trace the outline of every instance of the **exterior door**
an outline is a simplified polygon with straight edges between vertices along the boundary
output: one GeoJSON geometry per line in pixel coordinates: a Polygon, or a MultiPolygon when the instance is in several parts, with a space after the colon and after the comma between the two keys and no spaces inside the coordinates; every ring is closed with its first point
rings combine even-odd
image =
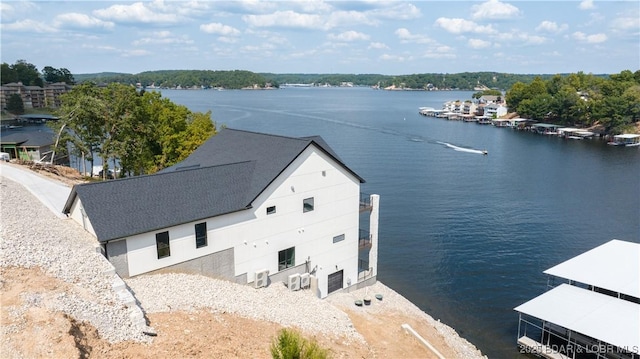
{"type": "Polygon", "coordinates": [[[343,270],[341,270],[336,272],[329,275],[328,278],[328,294],[329,294],[335,291],[343,288],[343,270]]]}

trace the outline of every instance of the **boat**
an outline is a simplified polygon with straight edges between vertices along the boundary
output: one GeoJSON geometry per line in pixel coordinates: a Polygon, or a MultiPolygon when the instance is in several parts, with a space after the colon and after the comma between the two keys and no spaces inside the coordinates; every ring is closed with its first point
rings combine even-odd
{"type": "Polygon", "coordinates": [[[631,147],[635,147],[640,146],[640,134],[621,134],[613,136],[612,141],[608,142],[608,145],[617,146],[631,147]]]}

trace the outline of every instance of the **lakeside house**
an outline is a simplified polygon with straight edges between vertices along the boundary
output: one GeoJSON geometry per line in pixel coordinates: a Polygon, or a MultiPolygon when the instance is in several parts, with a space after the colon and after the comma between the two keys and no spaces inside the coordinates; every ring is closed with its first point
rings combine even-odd
{"type": "Polygon", "coordinates": [[[640,244],[618,240],[612,240],[606,243],[544,271],[549,276],[548,291],[514,309],[519,313],[518,338],[517,342],[523,352],[539,355],[546,358],[604,358],[635,359],[640,358],[640,244]]]}
{"type": "Polygon", "coordinates": [[[53,133],[42,131],[21,131],[3,130],[0,139],[0,152],[9,154],[10,159],[18,159],[28,161],[33,161],[38,162],[42,160],[48,155],[50,160],[53,146],[55,141],[53,133]]]}
{"type": "Polygon", "coordinates": [[[347,166],[320,136],[296,138],[229,129],[224,129],[206,142],[183,161],[156,174],[74,186],[63,211],[96,237],[103,253],[122,277],[169,271],[198,273],[258,287],[277,281],[286,282],[292,290],[309,287],[322,299],[334,291],[355,289],[375,283],[377,275],[378,221],[379,195],[361,196],[360,185],[365,181],[347,166]],[[360,230],[361,214],[370,230],[360,230]]]}

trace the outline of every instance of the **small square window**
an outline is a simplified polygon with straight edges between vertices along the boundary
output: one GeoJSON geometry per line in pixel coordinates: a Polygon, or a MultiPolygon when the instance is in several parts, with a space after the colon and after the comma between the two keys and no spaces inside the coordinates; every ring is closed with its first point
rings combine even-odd
{"type": "Polygon", "coordinates": [[[314,210],[314,199],[315,198],[311,197],[303,200],[303,213],[309,212],[314,210]]]}
{"type": "Polygon", "coordinates": [[[266,212],[267,215],[275,214],[276,212],[276,206],[269,206],[271,207],[267,207],[266,212]]]}
{"type": "Polygon", "coordinates": [[[334,236],[333,239],[333,243],[336,243],[344,240],[345,238],[345,234],[340,234],[342,235],[334,236]]]}
{"type": "Polygon", "coordinates": [[[157,255],[158,259],[164,258],[170,256],[170,251],[169,234],[168,230],[164,232],[158,233],[157,232],[156,237],[157,255]]]}
{"type": "Polygon", "coordinates": [[[195,225],[196,249],[197,248],[199,248],[204,247],[208,245],[207,236],[207,229],[206,222],[202,222],[204,223],[199,223],[195,225]]]}

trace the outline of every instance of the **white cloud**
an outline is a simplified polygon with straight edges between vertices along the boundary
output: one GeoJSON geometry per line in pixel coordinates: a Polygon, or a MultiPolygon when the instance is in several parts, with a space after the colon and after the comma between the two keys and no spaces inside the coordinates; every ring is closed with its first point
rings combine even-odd
{"type": "Polygon", "coordinates": [[[109,30],[114,28],[114,23],[109,21],[104,21],[94,17],[89,16],[85,14],[77,13],[67,13],[58,15],[54,18],[53,25],[59,28],[67,28],[90,29],[107,29],[109,30]]]}
{"type": "Polygon", "coordinates": [[[271,14],[261,15],[246,15],[242,16],[242,19],[251,26],[258,27],[287,27],[294,28],[321,29],[327,26],[320,15],[303,14],[288,10],[289,11],[278,11],[271,14]]]}
{"type": "Polygon", "coordinates": [[[354,31],[346,31],[339,34],[329,34],[328,37],[330,40],[341,41],[351,42],[354,41],[365,41],[370,39],[370,36],[363,33],[358,32],[354,31]]]}
{"type": "Polygon", "coordinates": [[[368,49],[389,49],[389,48],[386,44],[379,42],[373,42],[369,44],[368,49]]]}
{"type": "Polygon", "coordinates": [[[384,54],[379,57],[382,60],[386,61],[403,62],[407,61],[413,58],[409,57],[411,56],[407,57],[398,55],[384,54]]]}
{"type": "Polygon", "coordinates": [[[39,11],[39,7],[35,3],[26,1],[14,2],[6,1],[2,1],[0,4],[0,17],[3,21],[8,22],[21,19],[27,17],[35,12],[39,11]]]}
{"type": "Polygon", "coordinates": [[[151,52],[141,49],[134,49],[136,50],[123,51],[121,54],[121,56],[126,57],[142,57],[151,55],[151,52]]]}
{"type": "Polygon", "coordinates": [[[603,33],[588,35],[581,32],[574,32],[572,35],[573,38],[581,42],[590,43],[592,44],[606,42],[607,38],[606,34],[601,34],[603,33]]]}
{"type": "Polygon", "coordinates": [[[640,18],[632,16],[621,16],[615,18],[611,23],[611,28],[616,31],[636,30],[636,32],[640,30],[640,18]]]}
{"type": "Polygon", "coordinates": [[[179,22],[179,16],[175,13],[163,13],[154,11],[146,4],[155,4],[153,3],[147,3],[137,2],[129,5],[113,5],[105,9],[100,9],[93,12],[94,15],[102,19],[110,20],[115,22],[130,23],[161,24],[171,24],[179,22]]]}
{"type": "Polygon", "coordinates": [[[582,10],[587,10],[594,9],[595,7],[593,0],[585,0],[581,1],[578,7],[582,10]]]}
{"type": "Polygon", "coordinates": [[[491,46],[491,42],[480,39],[469,39],[468,42],[469,47],[476,49],[480,49],[487,48],[491,46]]]}
{"type": "Polygon", "coordinates": [[[27,19],[25,20],[17,21],[13,23],[5,24],[1,24],[0,28],[3,32],[6,31],[10,31],[30,33],[51,33],[59,31],[55,28],[38,21],[27,19]]]}
{"type": "Polygon", "coordinates": [[[497,32],[493,29],[491,25],[480,25],[472,21],[467,20],[459,18],[447,18],[441,17],[436,20],[435,25],[436,25],[451,33],[455,34],[468,33],[473,33],[492,34],[497,32]]]}
{"type": "Polygon", "coordinates": [[[428,36],[419,34],[412,34],[408,29],[404,28],[399,28],[393,33],[398,37],[402,43],[410,43],[427,44],[434,43],[434,40],[430,39],[428,36]]]}
{"type": "Polygon", "coordinates": [[[397,3],[391,2],[392,6],[374,10],[370,11],[371,14],[376,17],[381,18],[396,20],[406,20],[420,18],[422,14],[419,8],[412,4],[408,3],[397,3]]]}
{"type": "Polygon", "coordinates": [[[338,11],[336,12],[332,12],[328,17],[326,21],[325,28],[327,29],[336,27],[341,26],[345,26],[352,27],[358,24],[373,26],[378,25],[380,22],[372,18],[366,13],[355,11],[338,11]]]}
{"type": "Polygon", "coordinates": [[[219,23],[211,23],[207,24],[200,24],[200,30],[206,33],[213,34],[228,36],[237,36],[241,34],[239,30],[233,27],[219,23]]]}
{"type": "Polygon", "coordinates": [[[546,21],[542,21],[536,28],[536,32],[537,31],[552,33],[559,33],[568,29],[568,25],[567,24],[563,24],[559,25],[553,21],[549,21],[545,20],[546,21]]]}
{"type": "Polygon", "coordinates": [[[145,45],[166,44],[191,44],[195,43],[185,35],[181,36],[174,36],[171,32],[167,31],[157,31],[152,34],[152,36],[142,38],[131,43],[135,46],[145,45]]]}
{"type": "Polygon", "coordinates": [[[472,18],[477,20],[490,19],[510,19],[516,17],[520,15],[520,10],[516,7],[510,4],[501,2],[498,0],[490,0],[479,5],[472,6],[472,18]]]}

